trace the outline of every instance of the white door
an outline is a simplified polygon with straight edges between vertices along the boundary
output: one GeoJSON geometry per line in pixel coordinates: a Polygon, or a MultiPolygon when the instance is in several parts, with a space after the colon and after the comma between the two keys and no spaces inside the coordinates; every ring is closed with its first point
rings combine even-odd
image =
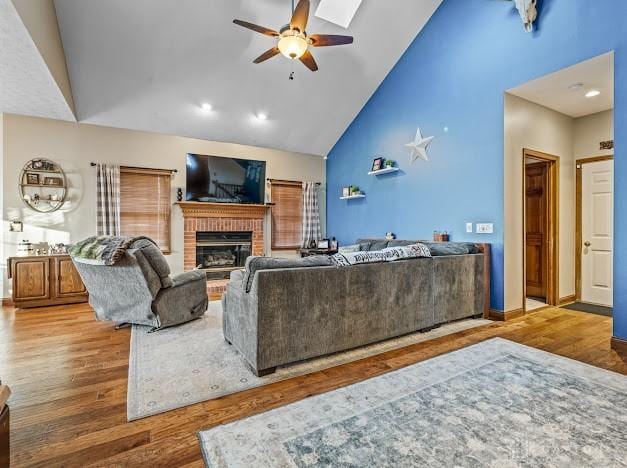
{"type": "Polygon", "coordinates": [[[613,303],[613,199],[614,165],[613,160],[582,164],[582,232],[581,287],[582,301],[611,307],[613,303]]]}

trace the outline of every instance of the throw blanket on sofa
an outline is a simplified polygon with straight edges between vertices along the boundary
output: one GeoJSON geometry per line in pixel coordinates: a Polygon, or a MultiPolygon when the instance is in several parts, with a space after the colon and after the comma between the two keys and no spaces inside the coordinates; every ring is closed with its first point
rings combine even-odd
{"type": "Polygon", "coordinates": [[[349,252],[334,254],[331,258],[334,264],[341,267],[359,264],[376,262],[393,261],[402,259],[432,257],[428,247],[420,243],[416,243],[408,246],[390,247],[377,251],[371,251],[349,252]]]}
{"type": "Polygon", "coordinates": [[[111,236],[92,236],[69,247],[68,252],[70,256],[80,262],[101,265],[112,265],[122,258],[128,249],[132,247],[136,242],[141,241],[149,242],[156,245],[152,239],[144,236],[131,237],[111,236]]]}

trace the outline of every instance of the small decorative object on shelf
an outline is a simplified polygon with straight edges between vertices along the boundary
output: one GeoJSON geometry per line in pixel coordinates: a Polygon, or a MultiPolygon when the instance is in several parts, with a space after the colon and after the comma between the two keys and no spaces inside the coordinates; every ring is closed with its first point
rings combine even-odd
{"type": "Polygon", "coordinates": [[[337,239],[334,237],[332,237],[330,244],[330,249],[335,250],[337,250],[339,245],[337,239]]]}
{"type": "Polygon", "coordinates": [[[12,232],[23,232],[23,225],[22,221],[18,220],[12,220],[10,223],[9,227],[9,231],[12,232]]]}
{"type": "Polygon", "coordinates": [[[67,192],[67,183],[65,174],[59,165],[50,160],[39,158],[30,161],[26,163],[21,172],[19,179],[19,185],[21,198],[25,205],[34,210],[43,213],[53,212],[61,208],[66,198],[67,192]]]}
{"type": "Polygon", "coordinates": [[[343,187],[342,190],[342,197],[349,197],[350,195],[350,187],[343,187]]]}
{"type": "Polygon", "coordinates": [[[396,239],[396,235],[395,234],[391,232],[387,232],[385,236],[385,239],[388,240],[392,240],[396,239]]]}
{"type": "Polygon", "coordinates": [[[360,191],[359,186],[351,186],[350,189],[350,194],[354,196],[360,194],[360,191]]]}
{"type": "Polygon", "coordinates": [[[27,173],[26,178],[27,182],[25,182],[29,185],[39,185],[39,174],[27,173]]]}
{"type": "Polygon", "coordinates": [[[378,171],[383,168],[385,160],[383,157],[378,157],[373,160],[372,170],[373,172],[378,171]]]}
{"type": "Polygon", "coordinates": [[[61,178],[57,177],[45,177],[44,180],[44,185],[51,186],[61,186],[63,182],[61,178]]]}
{"type": "Polygon", "coordinates": [[[393,160],[385,160],[385,166],[386,168],[390,168],[395,166],[395,161],[393,160]]]}
{"type": "Polygon", "coordinates": [[[319,239],[317,243],[317,248],[320,249],[329,249],[329,239],[319,239]]]}
{"type": "Polygon", "coordinates": [[[179,202],[183,200],[183,195],[182,188],[179,187],[177,190],[177,201],[179,201],[179,202]]]}
{"type": "Polygon", "coordinates": [[[450,238],[450,234],[446,231],[442,232],[438,231],[434,231],[433,236],[434,243],[435,242],[449,242],[450,238]]]}

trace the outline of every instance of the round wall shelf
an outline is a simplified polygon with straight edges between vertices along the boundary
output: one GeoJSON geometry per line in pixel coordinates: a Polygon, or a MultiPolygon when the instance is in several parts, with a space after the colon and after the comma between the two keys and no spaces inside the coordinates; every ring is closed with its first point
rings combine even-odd
{"type": "Polygon", "coordinates": [[[28,161],[21,171],[19,181],[19,185],[21,198],[25,205],[38,212],[45,213],[56,211],[62,206],[65,200],[67,192],[67,182],[65,174],[61,167],[56,163],[48,159],[42,158],[39,158],[28,161]]]}

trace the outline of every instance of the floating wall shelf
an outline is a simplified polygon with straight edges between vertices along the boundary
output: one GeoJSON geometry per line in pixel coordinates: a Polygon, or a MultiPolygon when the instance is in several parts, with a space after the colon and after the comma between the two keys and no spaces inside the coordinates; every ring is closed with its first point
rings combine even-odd
{"type": "Polygon", "coordinates": [[[352,199],[365,198],[366,195],[364,194],[355,194],[357,195],[353,195],[344,197],[345,196],[340,197],[341,200],[348,200],[352,199]]]}
{"type": "Polygon", "coordinates": [[[368,175],[379,175],[391,173],[396,172],[400,170],[400,168],[396,167],[389,167],[375,171],[372,171],[368,172],[368,175]]]}

